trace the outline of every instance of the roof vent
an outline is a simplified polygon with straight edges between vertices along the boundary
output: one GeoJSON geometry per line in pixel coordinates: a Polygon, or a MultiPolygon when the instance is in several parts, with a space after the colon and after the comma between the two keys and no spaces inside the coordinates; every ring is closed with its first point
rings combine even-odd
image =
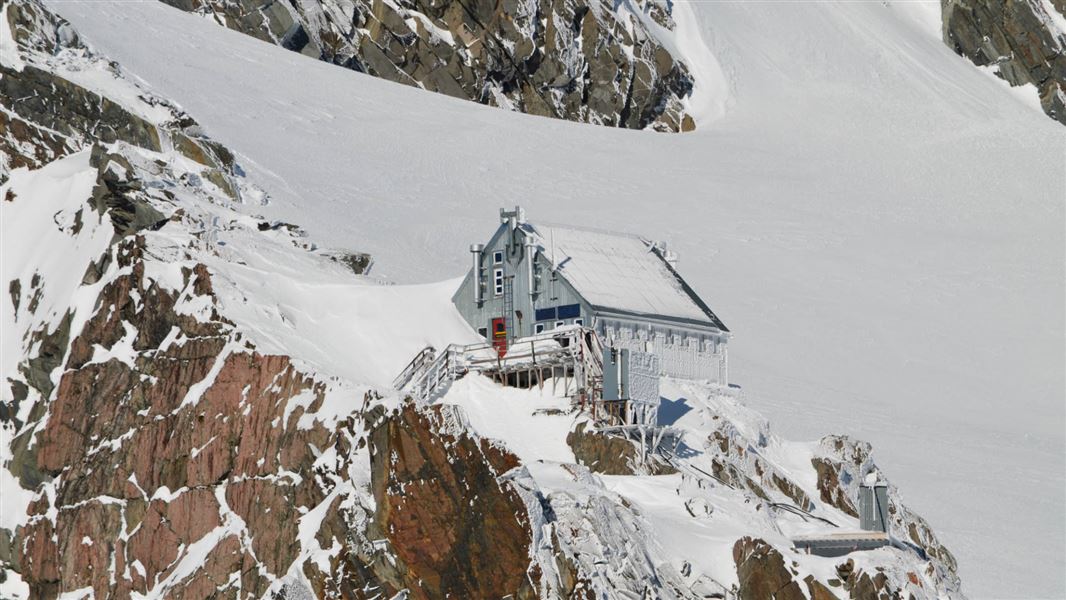
{"type": "Polygon", "coordinates": [[[510,223],[512,229],[517,228],[517,225],[525,223],[525,213],[524,209],[516,205],[513,210],[509,210],[502,208],[500,210],[500,219],[501,223],[510,223]]]}
{"type": "Polygon", "coordinates": [[[668,263],[672,267],[676,267],[679,258],[677,253],[667,249],[667,243],[663,241],[652,242],[651,246],[654,251],[661,256],[664,261],[668,263]]]}

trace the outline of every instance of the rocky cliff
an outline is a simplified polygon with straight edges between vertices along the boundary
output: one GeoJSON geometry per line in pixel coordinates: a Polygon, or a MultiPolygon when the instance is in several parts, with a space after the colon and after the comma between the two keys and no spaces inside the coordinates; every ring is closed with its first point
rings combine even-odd
{"type": "Polygon", "coordinates": [[[696,126],[684,107],[693,85],[692,75],[667,42],[674,28],[671,3],[653,0],[611,4],[597,0],[477,0],[373,0],[263,3],[256,0],[163,0],[170,5],[211,18],[228,27],[325,61],[407,85],[521,112],[607,126],[666,131],[688,131],[696,126]]]}
{"type": "Polygon", "coordinates": [[[1014,85],[1032,84],[1037,88],[1044,111],[1052,118],[1066,124],[1066,16],[1066,2],[1062,0],[941,0],[943,41],[957,53],[970,59],[977,65],[993,67],[997,75],[1014,85]]]}

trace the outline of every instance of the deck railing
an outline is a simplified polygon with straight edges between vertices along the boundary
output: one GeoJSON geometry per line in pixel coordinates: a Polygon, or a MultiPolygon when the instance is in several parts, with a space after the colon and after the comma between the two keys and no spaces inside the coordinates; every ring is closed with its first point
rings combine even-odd
{"type": "Polygon", "coordinates": [[[565,378],[563,393],[586,400],[593,400],[594,392],[602,379],[602,345],[592,329],[581,327],[569,327],[516,340],[502,357],[491,342],[463,345],[453,344],[438,353],[431,345],[422,349],[393,381],[393,387],[399,391],[407,393],[420,402],[426,402],[452,382],[469,372],[478,372],[497,377],[526,372],[528,382],[533,381],[533,373],[539,374],[549,369],[565,378]]]}

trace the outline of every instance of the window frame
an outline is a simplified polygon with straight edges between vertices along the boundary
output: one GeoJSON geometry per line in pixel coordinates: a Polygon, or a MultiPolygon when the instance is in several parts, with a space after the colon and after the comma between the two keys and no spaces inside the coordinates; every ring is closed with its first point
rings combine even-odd
{"type": "Polygon", "coordinates": [[[536,323],[534,326],[534,334],[539,334],[544,333],[545,329],[545,324],[543,323],[536,323]]]}
{"type": "Polygon", "coordinates": [[[499,297],[503,295],[504,291],[504,271],[502,267],[493,268],[494,296],[499,297]]]}
{"type": "Polygon", "coordinates": [[[493,265],[499,265],[503,264],[504,258],[504,252],[501,250],[494,251],[492,256],[493,260],[493,265]]]}

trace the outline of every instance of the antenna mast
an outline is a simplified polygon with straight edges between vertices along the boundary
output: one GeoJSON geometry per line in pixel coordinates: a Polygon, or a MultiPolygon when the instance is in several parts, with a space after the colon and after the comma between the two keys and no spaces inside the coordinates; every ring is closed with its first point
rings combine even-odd
{"type": "Polygon", "coordinates": [[[557,267],[555,252],[554,235],[554,229],[551,229],[550,234],[551,256],[551,269],[552,273],[551,280],[551,300],[553,301],[557,299],[555,292],[555,286],[557,267]]]}

